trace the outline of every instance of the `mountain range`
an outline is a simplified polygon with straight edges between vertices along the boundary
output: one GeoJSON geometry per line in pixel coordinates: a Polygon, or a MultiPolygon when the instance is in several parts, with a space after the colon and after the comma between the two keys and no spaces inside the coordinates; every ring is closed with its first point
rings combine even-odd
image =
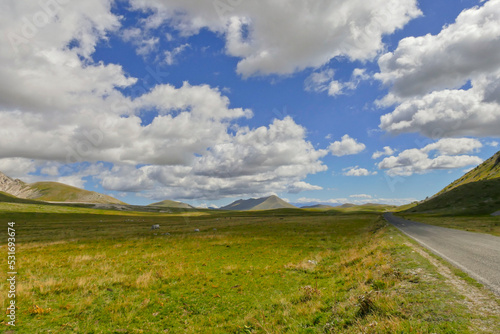
{"type": "MultiPolygon", "coordinates": [[[[500,150],[489,159],[449,185],[433,196],[404,211],[409,213],[484,214],[491,214],[500,210],[500,150]]],[[[99,193],[82,189],[57,182],[46,182],[26,183],[21,180],[11,178],[0,172],[0,202],[23,203],[39,203],[36,201],[72,203],[111,204],[128,205],[115,198],[99,193]]],[[[222,210],[247,211],[268,210],[288,208],[292,209],[297,207],[273,195],[268,197],[245,199],[241,199],[219,209],[222,210]]],[[[318,205],[302,206],[303,209],[329,210],[334,209],[342,210],[359,209],[367,210],[372,209],[380,210],[381,204],[368,204],[362,205],[346,204],[335,206],[316,204],[318,205]]],[[[196,209],[189,204],[171,200],[165,200],[160,202],[153,203],[147,206],[153,208],[196,209]]],[[[394,206],[386,206],[388,210],[394,209],[394,206]]]]}
{"type": "Polygon", "coordinates": [[[311,205],[299,207],[302,209],[311,209],[324,210],[328,210],[336,208],[333,206],[321,204],[317,204],[315,205],[311,205]]]}

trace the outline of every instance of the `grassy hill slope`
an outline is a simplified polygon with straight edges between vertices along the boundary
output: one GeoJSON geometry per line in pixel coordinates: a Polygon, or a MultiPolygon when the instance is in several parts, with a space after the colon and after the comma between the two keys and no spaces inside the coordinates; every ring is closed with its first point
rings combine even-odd
{"type": "Polygon", "coordinates": [[[33,196],[28,197],[28,199],[33,199],[45,201],[62,202],[79,202],[88,203],[111,204],[127,204],[110,196],[82,189],[64,184],[55,182],[38,182],[28,185],[35,191],[33,196]]]}
{"type": "Polygon", "coordinates": [[[485,180],[490,180],[500,178],[500,151],[499,151],[489,159],[466,174],[446,187],[436,195],[439,195],[463,185],[474,182],[485,180]]]}
{"type": "Polygon", "coordinates": [[[194,207],[186,203],[179,202],[170,200],[164,200],[164,201],[153,203],[148,205],[148,206],[152,206],[168,208],[172,208],[189,209],[194,209],[194,207]]]}
{"type": "Polygon", "coordinates": [[[478,181],[467,183],[451,189],[432,198],[406,211],[408,213],[431,213],[454,214],[467,215],[490,214],[500,209],[500,178],[478,181]]]}
{"type": "Polygon", "coordinates": [[[402,211],[408,213],[427,213],[451,215],[488,215],[500,210],[500,150],[489,159],[446,187],[434,196],[412,208],[402,211]]]}
{"type": "Polygon", "coordinates": [[[0,202],[7,203],[14,203],[33,204],[43,204],[43,202],[36,201],[34,200],[22,199],[12,195],[0,191],[0,202]]]}
{"type": "Polygon", "coordinates": [[[13,196],[18,199],[46,201],[61,202],[69,202],[103,204],[120,204],[125,205],[127,204],[110,196],[82,189],[57,182],[40,182],[28,184],[18,179],[11,178],[1,172],[0,173],[0,191],[5,195],[13,196]]]}

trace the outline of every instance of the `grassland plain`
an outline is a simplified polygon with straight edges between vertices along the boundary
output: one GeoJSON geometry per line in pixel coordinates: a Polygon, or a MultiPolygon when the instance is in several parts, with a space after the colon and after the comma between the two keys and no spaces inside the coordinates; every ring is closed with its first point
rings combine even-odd
{"type": "MultiPolygon", "coordinates": [[[[0,235],[1,241],[0,252],[6,254],[7,221],[16,221],[18,272],[18,319],[16,333],[459,333],[500,332],[499,316],[468,307],[463,298],[453,287],[445,283],[433,265],[407,244],[409,240],[391,227],[375,212],[338,213],[334,211],[318,212],[286,209],[262,212],[191,212],[167,215],[97,210],[28,204],[1,204],[0,220],[6,224],[0,235]],[[161,224],[160,230],[150,231],[151,224],[161,224]]],[[[6,307],[7,299],[5,273],[0,272],[0,303],[6,307]]]]}

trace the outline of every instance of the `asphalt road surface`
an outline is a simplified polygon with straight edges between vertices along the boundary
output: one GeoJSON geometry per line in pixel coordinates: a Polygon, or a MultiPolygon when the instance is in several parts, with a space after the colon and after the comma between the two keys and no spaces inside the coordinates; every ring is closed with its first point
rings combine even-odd
{"type": "Polygon", "coordinates": [[[500,295],[500,237],[480,233],[476,233],[424,224],[408,220],[395,216],[389,212],[383,215],[386,220],[407,235],[412,238],[437,255],[443,258],[489,288],[498,295],[500,295]]]}

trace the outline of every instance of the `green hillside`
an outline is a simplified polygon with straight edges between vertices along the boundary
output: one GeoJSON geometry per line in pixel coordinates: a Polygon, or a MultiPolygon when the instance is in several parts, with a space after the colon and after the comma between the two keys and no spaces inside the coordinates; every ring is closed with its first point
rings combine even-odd
{"type": "Polygon", "coordinates": [[[7,203],[14,203],[33,204],[41,204],[44,202],[41,202],[33,200],[22,199],[12,195],[0,191],[0,202],[7,203]]]}
{"type": "Polygon", "coordinates": [[[460,215],[488,215],[500,210],[500,150],[489,159],[446,187],[434,196],[412,208],[402,211],[408,213],[430,213],[460,215]]]}
{"type": "Polygon", "coordinates": [[[179,202],[170,200],[164,200],[164,201],[153,203],[148,205],[148,206],[152,206],[168,208],[172,208],[189,209],[194,209],[194,207],[186,203],[179,202]]]}
{"type": "Polygon", "coordinates": [[[500,177],[494,179],[471,182],[458,186],[440,194],[406,211],[408,213],[431,213],[454,214],[466,215],[489,214],[500,210],[500,177]]]}
{"type": "Polygon", "coordinates": [[[36,195],[30,199],[42,200],[42,201],[65,202],[99,203],[100,204],[127,204],[112,197],[95,192],[89,191],[57,182],[38,182],[29,185],[32,189],[36,191],[36,195]]]}
{"type": "Polygon", "coordinates": [[[74,203],[112,204],[118,204],[125,205],[127,204],[110,196],[82,189],[57,182],[40,182],[28,184],[18,179],[14,179],[0,172],[0,192],[6,197],[2,197],[3,200],[13,201],[12,197],[19,199],[59,202],[74,203]]]}
{"type": "Polygon", "coordinates": [[[489,159],[466,174],[446,187],[436,195],[438,195],[458,187],[469,183],[474,182],[485,180],[490,180],[495,179],[500,177],[500,151],[499,151],[489,159]]]}

